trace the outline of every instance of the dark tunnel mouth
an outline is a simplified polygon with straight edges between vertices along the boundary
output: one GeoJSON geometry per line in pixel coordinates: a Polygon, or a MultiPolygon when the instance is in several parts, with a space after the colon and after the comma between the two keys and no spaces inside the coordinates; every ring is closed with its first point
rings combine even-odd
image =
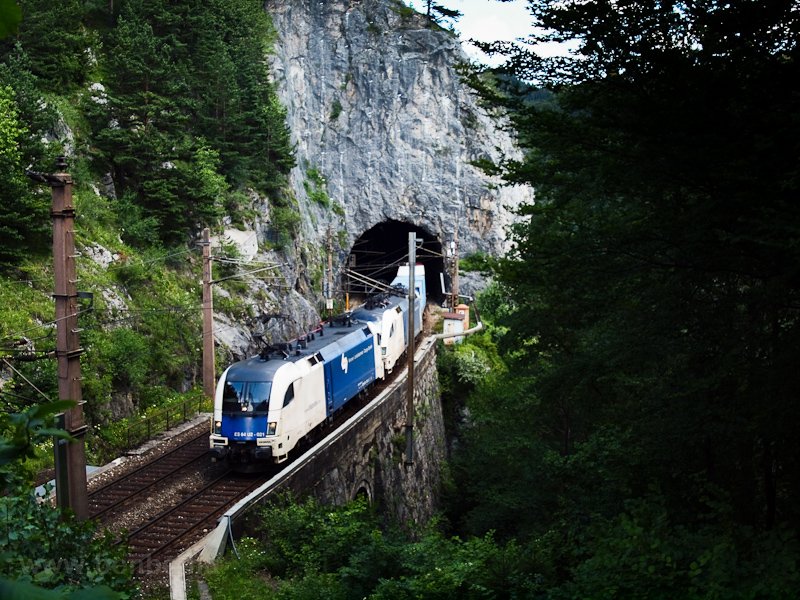
{"type": "Polygon", "coordinates": [[[442,255],[442,244],[438,237],[430,233],[423,228],[409,223],[395,220],[386,220],[375,225],[363,233],[355,242],[351,248],[347,263],[352,270],[388,284],[395,277],[398,265],[408,263],[409,233],[414,232],[417,238],[416,262],[425,266],[425,277],[428,301],[440,303],[445,299],[441,287],[440,273],[444,273],[444,261],[442,255]]]}

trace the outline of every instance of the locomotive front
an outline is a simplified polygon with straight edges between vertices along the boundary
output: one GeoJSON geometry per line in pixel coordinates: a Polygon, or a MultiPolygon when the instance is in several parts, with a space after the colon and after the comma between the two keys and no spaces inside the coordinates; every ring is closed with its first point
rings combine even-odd
{"type": "Polygon", "coordinates": [[[273,457],[272,441],[277,432],[281,410],[270,410],[270,403],[273,390],[280,381],[280,369],[286,364],[276,360],[263,360],[256,357],[230,366],[223,374],[216,391],[210,448],[212,456],[216,459],[225,459],[231,463],[252,463],[258,461],[270,461],[273,457]]]}

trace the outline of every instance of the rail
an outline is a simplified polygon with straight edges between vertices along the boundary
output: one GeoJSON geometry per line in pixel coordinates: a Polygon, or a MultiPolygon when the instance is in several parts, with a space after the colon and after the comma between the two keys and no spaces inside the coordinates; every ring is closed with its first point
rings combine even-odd
{"type": "Polygon", "coordinates": [[[205,458],[208,448],[208,434],[206,430],[199,435],[164,454],[121,476],[96,489],[89,494],[89,502],[90,518],[95,519],[102,518],[107,513],[174,476],[189,465],[205,458]]]}
{"type": "MultiPolygon", "coordinates": [[[[171,600],[186,600],[187,596],[185,567],[186,563],[196,558],[203,562],[212,562],[224,552],[229,540],[233,546],[232,526],[234,521],[245,514],[274,490],[284,484],[305,467],[316,460],[319,453],[333,444],[339,438],[346,435],[360,423],[369,417],[396,388],[406,381],[407,368],[398,370],[396,378],[365,405],[343,423],[265,482],[235,503],[220,516],[216,527],[202,539],[187,549],[169,564],[170,594],[171,600]]],[[[435,348],[435,340],[429,337],[422,342],[416,351],[414,361],[419,362],[431,349],[435,348]]]]}

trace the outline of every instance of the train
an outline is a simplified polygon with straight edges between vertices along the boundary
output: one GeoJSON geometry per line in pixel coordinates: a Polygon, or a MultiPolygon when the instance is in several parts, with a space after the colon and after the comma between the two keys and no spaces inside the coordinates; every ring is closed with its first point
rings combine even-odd
{"type": "MultiPolygon", "coordinates": [[[[407,348],[409,339],[409,308],[408,293],[411,271],[409,265],[400,265],[388,291],[372,296],[359,308],[330,320],[292,342],[268,346],[256,356],[230,365],[221,375],[216,390],[209,445],[212,458],[243,470],[285,461],[293,449],[355,397],[368,391],[374,382],[385,379],[397,365],[407,348]]],[[[424,264],[414,266],[414,337],[421,332],[426,298],[424,264]]]]}

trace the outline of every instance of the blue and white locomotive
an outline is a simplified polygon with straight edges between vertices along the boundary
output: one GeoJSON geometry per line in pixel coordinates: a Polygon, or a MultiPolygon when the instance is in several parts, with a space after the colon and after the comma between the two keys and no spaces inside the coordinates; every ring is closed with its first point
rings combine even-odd
{"type": "MultiPolygon", "coordinates": [[[[283,462],[293,448],[310,432],[374,382],[390,373],[408,346],[408,306],[409,266],[400,266],[392,285],[399,294],[378,297],[350,314],[325,324],[292,344],[285,344],[252,358],[235,363],[224,371],[216,389],[210,446],[212,457],[237,465],[252,465],[259,462],[283,462]]],[[[415,303],[414,336],[420,332],[426,299],[424,266],[415,265],[415,303]]]]}

